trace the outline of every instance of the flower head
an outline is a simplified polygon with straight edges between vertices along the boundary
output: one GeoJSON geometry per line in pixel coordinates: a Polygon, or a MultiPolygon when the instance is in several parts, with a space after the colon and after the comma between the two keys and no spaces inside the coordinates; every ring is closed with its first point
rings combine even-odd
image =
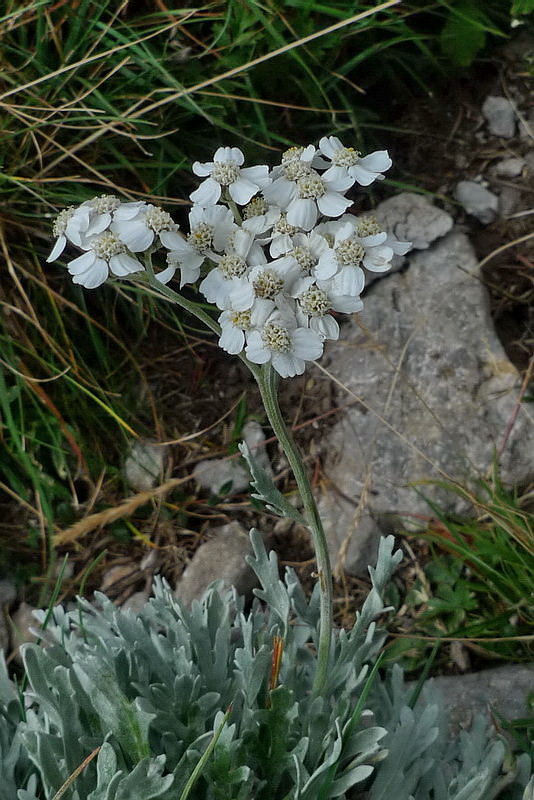
{"type": "Polygon", "coordinates": [[[330,180],[340,180],[347,175],[363,186],[368,186],[376,180],[385,179],[382,173],[391,167],[392,162],[387,151],[376,151],[364,157],[358,151],[351,147],[346,148],[336,136],[321,138],[319,145],[320,152],[331,161],[331,165],[323,175],[330,180]]]}
{"type": "Polygon", "coordinates": [[[213,161],[202,164],[196,161],[193,165],[193,172],[197,175],[206,178],[197,190],[190,195],[193,202],[204,207],[216,204],[220,199],[223,188],[227,188],[232,200],[239,205],[246,205],[256,193],[267,186],[269,179],[269,171],[267,166],[255,166],[241,169],[245,157],[239,148],[221,147],[215,153],[213,161]]]}

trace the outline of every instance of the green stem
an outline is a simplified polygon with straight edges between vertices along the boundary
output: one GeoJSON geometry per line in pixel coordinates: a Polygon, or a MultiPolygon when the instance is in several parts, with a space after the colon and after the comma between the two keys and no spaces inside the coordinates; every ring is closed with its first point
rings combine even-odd
{"type": "Polygon", "coordinates": [[[316,556],[320,591],[320,624],[318,650],[318,660],[313,689],[314,696],[320,695],[327,681],[333,625],[332,601],[333,597],[331,567],[326,537],[302,457],[285,423],[278,402],[277,387],[278,377],[271,365],[267,363],[256,378],[262,398],[263,403],[271,425],[280,443],[293,471],[303,503],[314,546],[316,556]]]}
{"type": "MultiPolygon", "coordinates": [[[[278,375],[269,363],[261,368],[247,359],[243,353],[240,357],[256,379],[270,424],[280,443],[293,471],[302,500],[316,555],[320,592],[320,622],[317,667],[313,687],[314,696],[320,695],[327,681],[333,625],[333,603],[332,574],[326,537],[304,464],[300,453],[285,423],[279,406],[277,391],[278,375]]],[[[157,291],[189,312],[205,324],[208,328],[219,336],[221,332],[220,326],[202,309],[195,302],[190,301],[157,280],[153,269],[150,252],[145,255],[145,264],[149,285],[157,291]]]]}

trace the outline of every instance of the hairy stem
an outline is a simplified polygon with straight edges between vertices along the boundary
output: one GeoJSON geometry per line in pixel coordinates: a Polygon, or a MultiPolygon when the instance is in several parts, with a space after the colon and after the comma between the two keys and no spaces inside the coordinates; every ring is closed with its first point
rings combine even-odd
{"type": "Polygon", "coordinates": [[[333,597],[331,567],[326,537],[302,457],[284,420],[279,406],[277,390],[278,376],[268,363],[263,367],[257,380],[265,409],[272,427],[292,468],[303,503],[308,524],[311,533],[316,556],[320,591],[320,624],[318,650],[318,663],[313,686],[314,696],[320,695],[327,681],[333,625],[332,601],[333,597]]]}

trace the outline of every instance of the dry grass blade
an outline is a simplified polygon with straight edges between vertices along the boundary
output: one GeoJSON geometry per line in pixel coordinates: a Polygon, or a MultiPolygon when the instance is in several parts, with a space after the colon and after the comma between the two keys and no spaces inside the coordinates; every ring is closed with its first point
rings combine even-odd
{"type": "Polygon", "coordinates": [[[152,500],[163,496],[173,489],[192,479],[190,475],[183,477],[171,479],[152,490],[138,493],[119,505],[91,515],[64,530],[59,532],[54,536],[53,543],[56,547],[73,544],[88,533],[98,528],[103,527],[125,517],[131,516],[138,508],[148,503],[152,500]]]}
{"type": "Polygon", "coordinates": [[[51,800],[60,800],[78,776],[100,751],[102,746],[99,746],[94,749],[74,771],[55,794],[51,800]]]}

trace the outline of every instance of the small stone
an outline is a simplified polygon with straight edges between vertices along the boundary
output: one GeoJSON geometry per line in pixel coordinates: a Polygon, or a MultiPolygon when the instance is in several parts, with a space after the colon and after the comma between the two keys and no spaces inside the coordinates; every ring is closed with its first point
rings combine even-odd
{"type": "Polygon", "coordinates": [[[489,130],[493,135],[506,138],[511,138],[515,135],[516,127],[516,121],[514,108],[511,102],[506,98],[498,96],[488,96],[484,102],[482,108],[482,112],[488,123],[489,130]]]}
{"type": "Polygon", "coordinates": [[[107,593],[122,581],[138,573],[138,568],[136,564],[132,562],[127,562],[129,563],[113,566],[103,576],[99,590],[104,593],[107,593]]]}
{"type": "Polygon", "coordinates": [[[40,625],[33,613],[35,609],[25,602],[22,602],[11,617],[11,647],[14,652],[15,658],[19,663],[21,662],[20,651],[20,646],[27,643],[36,641],[37,637],[31,630],[39,630],[40,625]]]}
{"type": "Polygon", "coordinates": [[[126,611],[132,611],[136,615],[141,612],[148,601],[150,592],[146,591],[142,591],[136,592],[129,597],[121,606],[121,610],[126,611]]]}
{"type": "Polygon", "coordinates": [[[250,540],[244,528],[236,521],[212,530],[214,536],[199,547],[176,585],[174,595],[186,605],[190,605],[193,600],[201,598],[210,584],[221,579],[225,588],[232,586],[242,595],[250,594],[253,588],[258,585],[256,576],[245,560],[245,556],[253,553],[250,540]]]}
{"type": "Polygon", "coordinates": [[[456,185],[455,195],[457,199],[467,213],[475,217],[483,224],[489,224],[496,218],[499,205],[497,196],[484,187],[480,184],[473,181],[461,181],[456,185]]]}
{"type": "Polygon", "coordinates": [[[507,178],[514,178],[520,176],[525,165],[525,161],[520,158],[513,157],[511,158],[504,159],[497,164],[495,168],[495,174],[500,177],[507,178]]]}
{"type": "Polygon", "coordinates": [[[137,440],[133,445],[125,462],[124,473],[127,483],[137,492],[149,491],[155,487],[161,479],[166,453],[166,447],[149,440],[137,440]]]}
{"type": "Polygon", "coordinates": [[[193,476],[203,489],[207,489],[212,495],[220,495],[223,491],[227,494],[232,495],[246,490],[250,483],[250,475],[242,459],[237,457],[232,459],[212,459],[199,462],[194,468],[193,476]]]}
{"type": "Polygon", "coordinates": [[[448,233],[452,229],[453,219],[448,213],[434,205],[425,197],[416,193],[403,192],[380,203],[375,212],[376,217],[384,230],[395,235],[400,241],[411,241],[413,249],[427,249],[432,242],[448,233]]]}
{"type": "Polygon", "coordinates": [[[243,427],[243,438],[251,453],[253,458],[268,475],[272,476],[273,473],[268,454],[265,447],[265,434],[261,425],[256,420],[249,420],[243,427]]]}

